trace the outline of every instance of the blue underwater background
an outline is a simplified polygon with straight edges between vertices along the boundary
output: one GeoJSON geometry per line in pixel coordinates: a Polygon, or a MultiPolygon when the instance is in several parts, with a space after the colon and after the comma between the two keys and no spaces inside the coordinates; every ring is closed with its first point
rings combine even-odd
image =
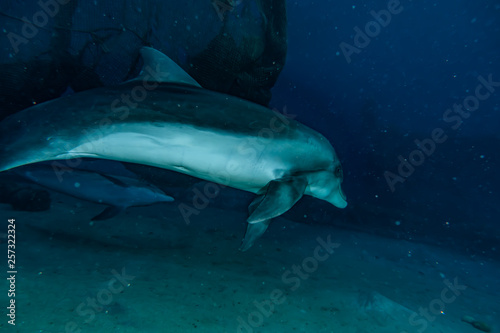
{"type": "Polygon", "coordinates": [[[98,87],[117,85],[138,75],[142,65],[137,51],[146,44],[166,54],[206,88],[243,97],[268,106],[318,131],[330,141],[342,163],[348,207],[341,209],[307,195],[276,220],[248,252],[237,251],[246,228],[247,209],[254,195],[156,168],[111,161],[86,160],[70,180],[71,185],[99,184],[88,190],[98,198],[104,192],[122,196],[130,184],[161,191],[166,197],[152,205],[105,211],[103,201],[79,199],[26,175],[48,167],[43,163],[0,172],[0,246],[7,255],[10,223],[16,227],[16,274],[12,280],[6,255],[2,260],[2,276],[0,332],[325,332],[421,333],[426,332],[497,332],[500,328],[498,308],[500,261],[500,0],[283,1],[279,0],[145,1],[24,0],[0,2],[0,114],[2,120],[30,106],[98,87]],[[198,56],[208,49],[221,56],[213,40],[230,36],[236,49],[256,45],[239,58],[244,71],[264,61],[255,54],[277,45],[261,43],[268,27],[280,20],[261,12],[286,3],[286,63],[266,59],[270,83],[259,96],[242,95],[225,81],[236,65],[215,56],[204,62],[198,56]],[[202,192],[207,198],[188,222],[179,209],[180,205],[193,205],[202,192]],[[23,30],[27,21],[34,22],[38,12],[55,12],[34,30],[23,30]],[[211,70],[195,72],[204,63],[211,70]],[[8,308],[15,298],[15,312],[8,308]]]}
{"type": "Polygon", "coordinates": [[[273,105],[279,108],[288,105],[288,111],[298,115],[299,120],[325,134],[332,142],[343,162],[346,174],[345,187],[352,206],[350,225],[384,233],[393,233],[399,237],[427,239],[458,250],[467,250],[468,246],[498,259],[498,209],[499,195],[496,189],[499,179],[495,167],[498,162],[499,97],[497,88],[477,104],[470,100],[482,78],[498,82],[500,42],[497,37],[500,3],[493,1],[471,2],[402,1],[386,26],[374,31],[374,35],[355,52],[346,47],[346,58],[340,44],[346,43],[355,48],[356,26],[364,32],[374,18],[371,11],[378,13],[388,7],[377,2],[322,1],[312,4],[305,2],[289,6],[289,53],[286,66],[274,91],[273,105]],[[399,157],[410,160],[410,154],[419,148],[414,142],[431,138],[434,129],[442,129],[444,142],[436,144],[436,149],[411,171],[404,168],[403,179],[394,180],[393,190],[383,174],[388,171],[398,175],[399,157]],[[466,114],[446,113],[455,105],[463,105],[466,114]],[[381,217],[383,221],[366,220],[362,214],[381,217]],[[468,102],[475,111],[467,112],[468,102]]]}

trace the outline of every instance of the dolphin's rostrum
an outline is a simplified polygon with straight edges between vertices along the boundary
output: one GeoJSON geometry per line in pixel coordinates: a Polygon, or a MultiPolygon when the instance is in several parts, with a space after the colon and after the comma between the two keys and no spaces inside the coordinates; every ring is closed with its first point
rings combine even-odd
{"type": "Polygon", "coordinates": [[[91,157],[143,164],[168,169],[258,194],[250,205],[247,230],[240,250],[247,250],[265,231],[271,220],[287,211],[305,194],[324,200],[342,209],[348,204],[340,187],[343,178],[341,164],[332,146],[321,134],[291,119],[284,121],[272,110],[239,98],[203,89],[186,73],[164,54],[146,46],[140,50],[144,61],[143,71],[137,78],[117,86],[98,88],[37,105],[10,116],[0,124],[0,171],[41,161],[91,157]]]}

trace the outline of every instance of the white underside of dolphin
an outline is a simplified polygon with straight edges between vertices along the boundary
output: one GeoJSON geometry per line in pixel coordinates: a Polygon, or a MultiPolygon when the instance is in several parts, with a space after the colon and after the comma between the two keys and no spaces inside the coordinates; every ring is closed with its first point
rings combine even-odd
{"type": "Polygon", "coordinates": [[[271,220],[287,211],[304,195],[311,195],[343,209],[347,204],[340,186],[343,179],[342,168],[333,148],[321,134],[295,121],[266,108],[235,97],[209,91],[202,88],[186,73],[170,59],[159,51],[145,47],[140,50],[144,61],[143,71],[137,78],[115,87],[98,88],[34,106],[9,117],[0,124],[0,171],[35,162],[86,157],[99,158],[144,164],[176,171],[257,194],[249,209],[248,227],[240,250],[247,250],[265,231],[271,220]]]}

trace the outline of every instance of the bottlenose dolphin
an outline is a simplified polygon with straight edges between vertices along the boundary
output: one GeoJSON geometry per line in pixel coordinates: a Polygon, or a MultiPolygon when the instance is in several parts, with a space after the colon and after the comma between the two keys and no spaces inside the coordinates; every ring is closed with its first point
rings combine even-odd
{"type": "Polygon", "coordinates": [[[305,194],[324,200],[340,208],[346,207],[347,203],[340,186],[343,179],[342,166],[333,148],[324,136],[300,123],[264,107],[239,98],[203,89],[200,85],[169,58],[157,50],[145,47],[140,50],[145,65],[138,77],[117,86],[97,88],[36,105],[11,116],[0,123],[0,171],[40,161],[91,157],[143,164],[168,169],[257,194],[255,200],[250,204],[247,230],[240,249],[246,251],[267,228],[271,219],[285,213],[305,194]]]}
{"type": "Polygon", "coordinates": [[[91,219],[92,221],[109,219],[124,211],[126,208],[134,206],[146,206],[161,202],[170,202],[175,200],[156,187],[133,178],[121,176],[112,176],[89,171],[71,168],[63,169],[49,165],[41,164],[35,164],[14,169],[13,172],[24,178],[48,188],[74,197],[96,203],[108,205],[101,213],[91,219]]]}

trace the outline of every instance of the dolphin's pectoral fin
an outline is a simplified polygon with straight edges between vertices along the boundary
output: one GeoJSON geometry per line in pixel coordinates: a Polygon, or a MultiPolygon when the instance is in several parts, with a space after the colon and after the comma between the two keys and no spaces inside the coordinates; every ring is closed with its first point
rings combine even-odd
{"type": "Polygon", "coordinates": [[[246,220],[251,224],[274,218],[284,213],[290,209],[303,195],[307,186],[307,179],[304,177],[288,177],[282,179],[274,180],[268,183],[263,194],[259,195],[251,204],[249,208],[250,217],[246,220]]]}
{"type": "Polygon", "coordinates": [[[125,210],[125,207],[115,206],[110,206],[105,209],[102,212],[91,219],[93,221],[110,219],[110,218],[114,217],[119,214],[125,210]]]}
{"type": "Polygon", "coordinates": [[[241,246],[239,250],[244,251],[248,250],[261,235],[267,230],[272,218],[279,216],[290,209],[302,196],[307,186],[307,181],[305,177],[290,177],[271,181],[264,189],[264,193],[257,196],[252,202],[249,207],[249,215],[247,229],[241,246]]]}
{"type": "Polygon", "coordinates": [[[247,229],[245,235],[245,236],[239,249],[241,251],[245,251],[252,247],[254,243],[267,229],[271,221],[270,218],[269,220],[265,220],[257,223],[248,223],[247,225],[247,229]]]}

